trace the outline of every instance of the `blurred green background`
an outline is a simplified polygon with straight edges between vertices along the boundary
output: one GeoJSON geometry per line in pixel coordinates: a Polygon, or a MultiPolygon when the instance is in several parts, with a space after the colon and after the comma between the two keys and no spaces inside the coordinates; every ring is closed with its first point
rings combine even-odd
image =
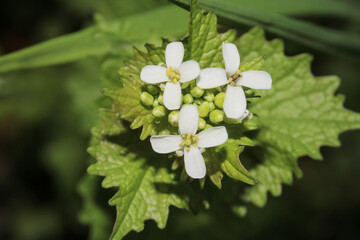
{"type": "MultiPolygon", "coordinates": [[[[111,41],[111,47],[105,51],[67,60],[55,65],[39,67],[30,66],[34,60],[23,57],[19,64],[29,65],[28,69],[16,69],[0,72],[0,239],[89,239],[89,227],[79,222],[94,222],[80,211],[84,206],[91,208],[88,196],[93,194],[105,211],[106,215],[98,214],[99,221],[110,234],[116,209],[107,206],[107,201],[113,192],[100,189],[101,177],[83,178],[90,160],[86,150],[90,137],[90,128],[97,120],[97,108],[103,101],[100,90],[105,86],[113,86],[109,79],[116,79],[116,70],[112,76],[103,75],[103,69],[117,69],[122,61],[131,57],[132,37],[134,44],[141,45],[147,41],[156,42],[157,34],[149,35],[145,32],[140,39],[141,29],[129,27],[126,31],[132,34],[125,41],[115,33],[128,25],[116,25],[124,19],[140,19],[143,13],[150,14],[169,5],[165,18],[179,18],[175,29],[165,25],[159,35],[181,37],[186,31],[188,12],[165,0],[5,0],[0,2],[0,54],[4,55],[62,35],[76,32],[94,24],[94,13],[97,24],[111,41]],[[99,187],[93,192],[84,193],[87,183],[99,187]],[[85,195],[85,206],[79,192],[85,195]]],[[[298,161],[304,173],[303,178],[294,182],[293,186],[284,186],[282,196],[278,198],[270,197],[265,208],[249,207],[246,217],[241,218],[219,207],[199,214],[195,217],[190,213],[171,208],[168,224],[166,230],[158,230],[154,222],[146,222],[145,231],[139,234],[132,232],[125,239],[360,239],[360,173],[360,137],[359,130],[340,134],[342,146],[338,148],[322,148],[325,162],[312,161],[305,157],[298,161]]],[[[348,0],[294,1],[277,0],[269,1],[225,0],[223,1],[268,14],[276,14],[304,22],[310,22],[318,26],[344,32],[349,36],[360,36],[360,2],[348,0]]],[[[340,76],[342,80],[338,93],[346,95],[345,107],[360,113],[360,60],[359,49],[355,49],[351,54],[334,54],[290,38],[285,40],[286,54],[291,55],[308,52],[314,55],[313,74],[317,76],[334,74],[340,76]]],[[[250,28],[249,24],[239,24],[228,19],[221,19],[221,30],[236,26],[240,35],[250,28]]],[[[267,31],[267,38],[279,37],[274,31],[267,31]]],[[[93,229],[91,236],[104,236],[93,229]]],[[[5,65],[0,59],[0,70],[5,65]]],[[[349,44],[355,40],[348,38],[349,44]]]]}

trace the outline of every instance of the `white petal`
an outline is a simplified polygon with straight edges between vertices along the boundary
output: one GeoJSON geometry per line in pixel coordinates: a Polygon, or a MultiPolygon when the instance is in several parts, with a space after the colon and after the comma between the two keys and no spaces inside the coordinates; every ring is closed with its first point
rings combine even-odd
{"type": "Polygon", "coordinates": [[[205,148],[217,146],[222,144],[226,142],[228,138],[228,134],[225,127],[223,126],[219,126],[221,127],[214,127],[203,131],[198,134],[199,139],[198,139],[197,143],[198,147],[203,148],[205,148]]]}
{"type": "Polygon", "coordinates": [[[181,88],[180,83],[177,83],[167,82],[165,86],[163,97],[164,106],[169,110],[172,110],[179,109],[181,104],[181,88]]]}
{"type": "Polygon", "coordinates": [[[180,144],[182,141],[182,137],[179,135],[159,135],[157,136],[152,136],[150,139],[151,144],[153,149],[155,152],[164,154],[174,152],[180,149],[180,144]]]}
{"type": "Polygon", "coordinates": [[[254,89],[271,89],[272,85],[272,79],[269,73],[268,73],[264,71],[256,71],[252,70],[250,71],[246,71],[241,73],[241,77],[237,80],[236,85],[239,85],[247,87],[254,89]]]}
{"type": "Polygon", "coordinates": [[[207,68],[200,71],[200,74],[197,80],[197,86],[203,89],[207,89],[214,88],[227,84],[227,78],[225,70],[220,68],[207,68]]]}
{"type": "Polygon", "coordinates": [[[235,71],[239,69],[240,65],[240,56],[237,48],[234,44],[230,43],[223,43],[222,48],[223,57],[225,64],[225,68],[228,75],[229,76],[231,76],[235,74],[235,71]]]}
{"type": "Polygon", "coordinates": [[[168,44],[166,48],[165,53],[166,64],[168,68],[171,67],[175,69],[176,70],[181,65],[184,55],[184,47],[182,43],[180,42],[173,42],[169,44],[168,44]]]}
{"type": "Polygon", "coordinates": [[[187,82],[197,78],[200,72],[200,68],[198,62],[197,62],[193,60],[189,60],[191,61],[187,61],[181,64],[178,70],[180,74],[180,82],[187,82]]]}
{"type": "Polygon", "coordinates": [[[179,124],[179,130],[181,134],[187,134],[189,133],[196,134],[198,127],[199,117],[199,113],[197,107],[193,105],[187,104],[189,105],[184,105],[181,109],[179,115],[178,126],[179,124]]]}
{"type": "Polygon", "coordinates": [[[224,101],[223,108],[226,115],[229,118],[237,119],[240,118],[245,111],[246,109],[246,99],[245,94],[242,88],[243,87],[235,86],[230,86],[230,84],[227,88],[224,101]]]}
{"type": "Polygon", "coordinates": [[[184,153],[184,159],[185,169],[188,175],[193,178],[196,179],[200,179],[205,177],[206,173],[206,168],[205,163],[203,157],[198,148],[198,147],[191,146],[188,152],[185,148],[184,153]]]}
{"type": "Polygon", "coordinates": [[[142,68],[140,75],[141,80],[147,83],[153,84],[162,82],[169,81],[169,79],[167,75],[166,74],[166,68],[164,67],[159,66],[155,65],[149,65],[142,68]]]}

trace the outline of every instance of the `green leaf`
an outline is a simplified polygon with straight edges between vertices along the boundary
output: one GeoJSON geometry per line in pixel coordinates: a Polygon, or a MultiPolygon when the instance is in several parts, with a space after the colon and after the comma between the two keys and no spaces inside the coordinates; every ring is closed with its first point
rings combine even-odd
{"type": "Polygon", "coordinates": [[[99,32],[98,27],[90,27],[90,28],[74,33],[62,36],[13,53],[0,57],[0,73],[16,70],[40,67],[74,61],[82,58],[99,55],[109,51],[110,49],[110,45],[103,36],[98,34],[99,32]]]}
{"type": "Polygon", "coordinates": [[[296,0],[274,0],[270,1],[266,0],[258,0],[254,1],[248,0],[223,0],[225,1],[235,3],[244,7],[249,8],[255,9],[264,12],[278,13],[280,14],[296,16],[327,16],[338,17],[348,19],[353,19],[358,21],[360,17],[356,10],[357,8],[348,2],[344,1],[322,0],[313,1],[311,0],[304,0],[300,1],[296,0]]]}
{"type": "Polygon", "coordinates": [[[106,176],[103,182],[103,187],[107,188],[112,187],[119,187],[119,191],[109,201],[110,205],[117,205],[117,217],[111,239],[120,239],[132,230],[139,231],[143,230],[145,220],[152,219],[156,221],[159,228],[164,228],[167,220],[170,204],[179,208],[188,208],[187,203],[182,197],[173,192],[173,186],[177,184],[174,173],[169,172],[170,166],[167,158],[158,156],[151,151],[148,143],[144,144],[136,141],[129,141],[130,136],[123,136],[123,140],[131,142],[126,147],[105,141],[101,142],[100,144],[89,148],[89,152],[98,160],[96,164],[91,165],[88,169],[89,173],[106,176]]]}
{"type": "MultiPolygon", "coordinates": [[[[201,0],[201,7],[208,11],[213,11],[226,23],[237,27],[242,25],[251,26],[259,26],[270,32],[282,37],[321,51],[330,54],[358,58],[360,55],[360,35],[338,31],[326,28],[307,22],[290,18],[282,15],[265,11],[261,11],[245,7],[234,2],[230,2],[218,0],[201,0]]],[[[189,1],[185,0],[170,0],[182,7],[189,9],[189,1]]]]}
{"type": "Polygon", "coordinates": [[[307,155],[315,159],[321,159],[320,146],[340,146],[337,135],[345,130],[360,128],[360,115],[343,108],[344,96],[334,94],[339,84],[339,79],[334,76],[314,77],[310,71],[311,56],[304,54],[293,57],[288,57],[283,54],[283,42],[277,39],[270,42],[265,41],[263,30],[256,28],[244,35],[236,42],[243,62],[257,57],[266,56],[267,58],[261,70],[269,72],[273,80],[273,86],[271,90],[255,90],[256,94],[263,97],[251,100],[250,111],[256,113],[259,117],[259,132],[255,139],[256,145],[260,146],[263,152],[258,152],[259,157],[264,162],[249,172],[259,181],[258,185],[248,188],[243,198],[259,206],[263,206],[266,201],[266,194],[269,190],[274,196],[281,195],[281,183],[291,184],[293,171],[299,178],[302,174],[297,164],[297,158],[307,155]]]}
{"type": "Polygon", "coordinates": [[[124,18],[115,20],[106,20],[100,16],[97,16],[97,24],[84,30],[52,39],[28,48],[0,57],[0,73],[16,70],[40,67],[71,62],[84,58],[95,56],[102,56],[108,54],[114,54],[114,50],[124,56],[131,56],[131,45],[136,44],[142,45],[147,41],[153,41],[158,40],[162,35],[174,36],[178,36],[185,33],[187,13],[174,6],[165,6],[156,9],[124,18]]]}

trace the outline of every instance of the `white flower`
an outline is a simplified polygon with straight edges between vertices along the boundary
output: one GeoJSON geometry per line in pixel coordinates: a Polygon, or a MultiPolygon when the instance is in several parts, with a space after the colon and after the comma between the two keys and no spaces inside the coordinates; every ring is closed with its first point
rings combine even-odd
{"type": "Polygon", "coordinates": [[[217,68],[208,68],[201,70],[199,77],[197,80],[197,85],[201,88],[206,89],[218,87],[226,84],[227,86],[223,108],[227,117],[237,119],[241,118],[246,109],[247,104],[244,91],[241,86],[242,86],[254,89],[270,89],[272,84],[271,76],[266,71],[256,71],[252,70],[243,72],[239,71],[240,63],[240,56],[236,46],[231,43],[223,43],[222,47],[223,57],[225,64],[225,69],[217,68]]]}
{"type": "Polygon", "coordinates": [[[165,154],[178,151],[179,150],[183,150],[184,154],[184,158],[185,170],[190,177],[198,179],[205,177],[206,171],[205,163],[199,148],[207,148],[220,145],[226,142],[228,138],[228,135],[225,127],[221,126],[208,129],[196,134],[198,129],[199,113],[197,107],[193,105],[184,105],[181,109],[179,115],[179,131],[181,135],[166,135],[152,136],[150,139],[151,145],[155,152],[165,154]]]}
{"type": "Polygon", "coordinates": [[[144,67],[141,71],[140,76],[141,80],[145,82],[150,84],[154,84],[163,82],[167,82],[165,86],[163,97],[164,106],[168,109],[171,110],[179,109],[181,104],[181,87],[179,82],[184,83],[192,80],[198,77],[200,70],[199,64],[193,60],[187,61],[183,63],[182,62],[184,55],[184,45],[180,42],[173,42],[168,44],[165,51],[165,56],[167,68],[162,66],[154,65],[149,65],[144,67]]]}

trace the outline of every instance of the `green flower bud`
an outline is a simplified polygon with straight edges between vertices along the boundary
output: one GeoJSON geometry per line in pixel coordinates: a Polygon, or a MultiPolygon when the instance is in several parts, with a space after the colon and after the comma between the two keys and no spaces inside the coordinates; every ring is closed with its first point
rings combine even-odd
{"type": "Polygon", "coordinates": [[[203,130],[206,126],[206,122],[203,118],[199,118],[198,130],[203,130]]]}
{"type": "Polygon", "coordinates": [[[163,95],[159,95],[159,97],[157,99],[160,104],[163,105],[163,95]]]}
{"type": "Polygon", "coordinates": [[[178,126],[179,112],[178,110],[174,110],[176,111],[171,111],[169,115],[168,116],[168,121],[172,126],[176,127],[178,126]]]}
{"type": "Polygon", "coordinates": [[[210,111],[210,107],[208,102],[203,102],[198,108],[200,118],[201,117],[206,117],[208,116],[210,111]]]}
{"type": "Polygon", "coordinates": [[[205,130],[212,128],[214,126],[208,125],[210,124],[206,124],[205,130]]]}
{"type": "Polygon", "coordinates": [[[206,91],[203,97],[205,100],[210,102],[214,101],[215,97],[213,92],[212,91],[206,90],[206,91]]]}
{"type": "Polygon", "coordinates": [[[147,93],[148,91],[151,95],[155,95],[159,93],[160,89],[157,85],[147,85],[146,87],[147,93]]]}
{"type": "Polygon", "coordinates": [[[166,108],[163,106],[155,106],[157,107],[153,108],[152,112],[153,116],[160,118],[165,116],[166,114],[166,108]]]}
{"type": "Polygon", "coordinates": [[[210,113],[209,118],[212,123],[217,124],[223,121],[224,119],[224,115],[223,111],[219,110],[215,110],[210,113]]]}
{"type": "Polygon", "coordinates": [[[184,104],[189,104],[193,103],[193,96],[189,93],[187,94],[183,97],[183,100],[184,104]]]}
{"type": "Polygon", "coordinates": [[[213,102],[209,102],[210,112],[214,110],[215,110],[216,107],[214,103],[213,102]]]}
{"type": "Polygon", "coordinates": [[[161,105],[160,104],[157,99],[155,99],[152,105],[154,107],[161,105]]]}
{"type": "Polygon", "coordinates": [[[222,109],[223,107],[223,105],[225,97],[225,93],[223,92],[219,93],[218,93],[215,98],[215,104],[217,107],[222,109]]]}
{"type": "Polygon", "coordinates": [[[194,86],[196,87],[192,88],[190,92],[192,96],[196,97],[194,98],[199,98],[204,94],[204,90],[198,87],[199,86],[194,86]]]}
{"type": "Polygon", "coordinates": [[[142,92],[140,97],[141,103],[145,106],[149,107],[152,106],[154,99],[154,97],[147,92],[142,92]]]}

